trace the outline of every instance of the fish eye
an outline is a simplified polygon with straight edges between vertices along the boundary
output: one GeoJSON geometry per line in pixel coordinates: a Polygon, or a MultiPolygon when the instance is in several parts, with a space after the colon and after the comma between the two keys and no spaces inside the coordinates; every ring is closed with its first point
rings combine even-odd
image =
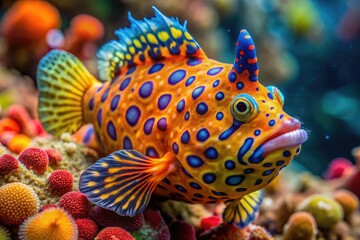
{"type": "Polygon", "coordinates": [[[256,102],[250,95],[246,94],[240,94],[235,97],[231,103],[230,108],[231,113],[236,120],[243,122],[247,122],[254,118],[259,111],[258,112],[258,107],[256,102]]]}
{"type": "Polygon", "coordinates": [[[284,100],[284,95],[282,93],[277,87],[273,86],[268,86],[267,88],[275,99],[281,104],[282,107],[284,104],[285,98],[284,100]]]}

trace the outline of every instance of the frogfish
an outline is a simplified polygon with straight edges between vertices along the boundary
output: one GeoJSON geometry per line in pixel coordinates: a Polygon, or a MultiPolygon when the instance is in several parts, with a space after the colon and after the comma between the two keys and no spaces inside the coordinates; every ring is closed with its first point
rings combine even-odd
{"type": "Polygon", "coordinates": [[[265,87],[258,80],[258,64],[255,46],[252,38],[246,30],[241,30],[236,43],[234,63],[229,64],[210,59],[186,29],[186,22],[182,25],[178,19],[167,17],[154,7],[155,17],[136,20],[129,14],[130,27],[114,31],[118,39],[107,42],[98,51],[98,81],[74,55],[61,50],[52,50],[40,61],[37,71],[37,82],[39,90],[39,117],[46,131],[56,136],[66,132],[73,133],[87,123],[93,124],[95,136],[105,156],[83,171],[79,181],[79,190],[95,204],[124,216],[134,216],[141,213],[147,206],[152,195],[193,203],[208,204],[223,202],[226,206],[222,216],[225,222],[244,228],[253,220],[263,198],[263,190],[300,151],[301,146],[307,139],[307,132],[301,128],[301,122],[283,111],[284,97],[278,88],[271,86],[265,87]]]}

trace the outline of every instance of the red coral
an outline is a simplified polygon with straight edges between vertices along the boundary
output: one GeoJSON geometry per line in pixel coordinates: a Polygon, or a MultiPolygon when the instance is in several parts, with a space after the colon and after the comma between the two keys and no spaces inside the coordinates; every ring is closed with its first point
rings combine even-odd
{"type": "Polygon", "coordinates": [[[336,158],[331,161],[327,169],[324,174],[324,177],[327,179],[334,179],[339,178],[343,176],[347,176],[351,175],[354,171],[355,167],[348,159],[339,157],[341,158],[336,158]]]}
{"type": "Polygon", "coordinates": [[[24,164],[27,168],[32,170],[36,173],[39,174],[43,174],[46,170],[48,163],[48,155],[42,150],[38,148],[27,148],[21,152],[18,158],[19,161],[24,164]]]}
{"type": "Polygon", "coordinates": [[[21,132],[20,131],[20,128],[18,124],[15,120],[9,118],[5,118],[0,120],[0,133],[7,132],[7,131],[11,131],[17,133],[21,132]]]}
{"type": "Polygon", "coordinates": [[[16,158],[9,154],[5,154],[0,156],[0,175],[4,175],[8,174],[18,168],[18,162],[16,158]]]}
{"type": "Polygon", "coordinates": [[[116,213],[116,212],[106,209],[103,208],[99,206],[94,206],[90,211],[90,216],[99,226],[103,228],[106,227],[119,227],[124,229],[129,232],[136,231],[142,228],[143,224],[143,214],[140,214],[136,216],[132,217],[121,216],[116,213]]]}
{"type": "Polygon", "coordinates": [[[210,229],[213,227],[218,226],[222,221],[222,219],[220,217],[216,216],[210,216],[212,217],[208,217],[201,219],[200,227],[205,230],[209,230],[210,229]]]}
{"type": "Polygon", "coordinates": [[[196,240],[196,236],[194,227],[191,225],[185,222],[181,221],[176,221],[171,224],[170,229],[171,238],[173,239],[182,240],[196,240]]]}
{"type": "Polygon", "coordinates": [[[144,215],[145,220],[149,222],[152,228],[156,228],[163,223],[163,219],[160,213],[160,211],[151,209],[150,208],[146,208],[143,213],[144,215]]]}
{"type": "Polygon", "coordinates": [[[59,164],[62,159],[62,155],[61,154],[58,150],[51,148],[44,150],[48,156],[49,160],[49,165],[51,166],[55,166],[59,164]]]}
{"type": "Polygon", "coordinates": [[[67,170],[59,169],[60,170],[55,170],[50,176],[48,179],[48,186],[52,194],[57,196],[61,196],[68,192],[72,191],[73,182],[73,178],[71,173],[67,170]]]}
{"type": "Polygon", "coordinates": [[[99,231],[98,227],[94,221],[90,219],[86,218],[81,218],[83,219],[76,219],[76,223],[78,231],[78,239],[81,240],[93,240],[96,236],[99,231]]]}
{"type": "Polygon", "coordinates": [[[72,192],[65,193],[60,199],[58,205],[63,208],[76,219],[79,218],[87,218],[89,214],[89,212],[91,208],[91,204],[84,194],[81,193],[77,191],[70,191],[72,192]]]}
{"type": "Polygon", "coordinates": [[[134,240],[130,233],[129,233],[123,229],[118,227],[109,227],[105,228],[101,231],[99,233],[96,237],[96,240],[106,240],[113,239],[130,240],[134,240]]]}
{"type": "Polygon", "coordinates": [[[16,121],[19,125],[20,126],[21,132],[30,137],[35,137],[37,132],[37,131],[34,125],[28,123],[32,123],[32,120],[27,110],[21,105],[11,105],[7,110],[7,117],[8,117],[16,121]]]}

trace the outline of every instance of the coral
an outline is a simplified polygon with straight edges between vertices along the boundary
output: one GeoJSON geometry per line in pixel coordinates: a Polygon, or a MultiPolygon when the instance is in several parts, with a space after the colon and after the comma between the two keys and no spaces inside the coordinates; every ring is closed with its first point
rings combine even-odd
{"type": "Polygon", "coordinates": [[[0,133],[2,133],[6,131],[10,131],[12,132],[19,133],[20,131],[20,127],[16,121],[12,119],[8,118],[2,118],[4,119],[0,119],[0,133]]]}
{"type": "Polygon", "coordinates": [[[357,186],[359,186],[360,178],[360,169],[357,169],[357,170],[347,181],[344,185],[345,185],[344,187],[352,192],[359,198],[360,198],[360,188],[357,186]]]}
{"type": "Polygon", "coordinates": [[[238,240],[247,239],[248,235],[244,229],[239,228],[232,224],[230,224],[224,223],[214,228],[209,231],[205,232],[198,237],[198,240],[238,240]]]}
{"type": "Polygon", "coordinates": [[[49,165],[51,166],[55,166],[59,165],[59,164],[62,159],[61,153],[57,150],[53,148],[49,148],[44,150],[48,156],[49,161],[49,165]]]}
{"type": "Polygon", "coordinates": [[[63,208],[75,218],[75,219],[80,218],[87,218],[89,214],[89,212],[91,208],[91,204],[84,194],[81,193],[77,191],[70,191],[72,192],[65,193],[60,199],[58,205],[63,208]]]}
{"type": "Polygon", "coordinates": [[[73,186],[73,178],[70,172],[66,170],[60,169],[59,170],[55,170],[50,176],[48,179],[48,186],[49,188],[51,193],[55,195],[60,196],[64,195],[66,193],[71,191],[73,186]]]}
{"type": "Polygon", "coordinates": [[[200,227],[205,230],[208,230],[219,225],[222,221],[222,219],[220,217],[216,216],[212,216],[210,217],[206,217],[202,219],[201,220],[200,227]]]}
{"type": "Polygon", "coordinates": [[[168,226],[165,223],[160,213],[160,211],[151,209],[150,208],[146,208],[143,213],[144,217],[144,221],[143,226],[140,230],[133,232],[132,231],[133,236],[137,239],[160,240],[169,240],[170,238],[170,234],[168,226]]]}
{"type": "Polygon", "coordinates": [[[48,155],[42,150],[38,148],[27,148],[21,152],[18,158],[18,160],[22,163],[29,169],[34,171],[34,172],[38,174],[42,174],[45,172],[48,165],[48,155]]]}
{"type": "Polygon", "coordinates": [[[330,163],[327,169],[324,174],[325,179],[334,179],[339,178],[343,176],[347,176],[353,173],[354,171],[355,166],[347,159],[345,158],[334,158],[330,163]]]}
{"type": "Polygon", "coordinates": [[[50,208],[32,216],[26,220],[21,225],[19,231],[19,238],[22,240],[39,240],[37,239],[46,240],[76,240],[78,235],[77,227],[73,219],[67,212],[60,208],[50,208]]]}
{"type": "Polygon", "coordinates": [[[31,138],[26,135],[22,134],[16,134],[11,138],[7,144],[7,147],[10,151],[18,154],[26,148],[28,147],[31,141],[31,138]]]}
{"type": "Polygon", "coordinates": [[[249,225],[248,230],[250,233],[248,239],[249,240],[273,240],[273,239],[267,231],[262,227],[254,225],[249,225]]]}
{"type": "Polygon", "coordinates": [[[10,173],[18,168],[18,160],[13,156],[9,154],[4,154],[0,156],[0,175],[6,175],[10,173]]]}
{"type": "Polygon", "coordinates": [[[6,225],[15,224],[19,224],[23,222],[26,218],[39,211],[39,199],[38,197],[32,188],[22,183],[10,183],[5,185],[0,188],[0,222],[6,225]]]}
{"type": "Polygon", "coordinates": [[[96,236],[99,231],[98,227],[94,221],[90,219],[84,218],[82,219],[76,219],[75,221],[77,226],[78,232],[78,236],[79,240],[93,240],[96,236]]]}
{"type": "Polygon", "coordinates": [[[13,139],[16,134],[17,136],[17,133],[12,131],[7,131],[0,133],[0,144],[5,145],[3,146],[8,146],[9,142],[13,139]]]}
{"type": "Polygon", "coordinates": [[[134,240],[130,233],[129,233],[123,229],[118,227],[107,227],[100,231],[98,235],[96,236],[96,240],[108,240],[113,239],[130,240],[134,240]]]}
{"type": "Polygon", "coordinates": [[[347,190],[337,190],[333,195],[334,200],[338,202],[341,206],[343,210],[344,214],[344,218],[346,219],[353,213],[358,209],[359,205],[359,199],[354,194],[347,190]]]}
{"type": "Polygon", "coordinates": [[[322,229],[330,229],[343,218],[343,211],[341,205],[334,200],[328,197],[319,194],[315,194],[305,199],[298,207],[298,211],[302,211],[309,212],[314,217],[318,227],[322,229]]]}
{"type": "Polygon", "coordinates": [[[106,209],[103,208],[99,206],[94,206],[90,211],[89,215],[99,226],[103,228],[106,227],[119,227],[124,229],[129,232],[136,231],[142,228],[143,224],[143,214],[140,214],[136,216],[132,217],[121,216],[116,213],[113,211],[106,209]]]}
{"type": "Polygon", "coordinates": [[[285,226],[284,229],[284,240],[313,240],[316,234],[317,230],[317,228],[316,223],[314,217],[310,214],[306,212],[295,212],[297,213],[292,214],[285,226]]]}
{"type": "Polygon", "coordinates": [[[183,240],[196,240],[195,230],[193,226],[183,221],[176,221],[172,223],[170,227],[170,234],[172,239],[183,240]]]}
{"type": "Polygon", "coordinates": [[[44,205],[40,210],[41,211],[43,211],[50,208],[58,208],[58,205],[54,204],[46,204],[48,205],[44,205]]]}
{"type": "Polygon", "coordinates": [[[5,227],[1,225],[0,226],[0,240],[11,240],[11,235],[8,229],[5,227]]]}
{"type": "Polygon", "coordinates": [[[32,120],[28,112],[23,105],[11,105],[7,110],[7,114],[6,112],[7,117],[16,121],[20,127],[20,132],[30,137],[35,137],[37,132],[36,128],[35,127],[33,123],[32,125],[32,120]]]}

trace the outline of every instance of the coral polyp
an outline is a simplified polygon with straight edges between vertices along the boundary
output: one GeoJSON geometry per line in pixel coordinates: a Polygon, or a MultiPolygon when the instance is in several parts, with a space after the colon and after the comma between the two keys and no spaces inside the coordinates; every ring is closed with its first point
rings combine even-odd
{"type": "Polygon", "coordinates": [[[18,168],[18,160],[13,156],[9,154],[5,154],[1,155],[0,153],[0,176],[2,175],[6,175],[10,173],[18,168]]]}
{"type": "Polygon", "coordinates": [[[32,216],[23,222],[20,227],[19,232],[19,238],[22,240],[77,240],[78,234],[77,227],[75,222],[73,218],[64,210],[60,208],[50,208],[43,211],[32,216]]]}
{"type": "Polygon", "coordinates": [[[18,158],[20,162],[24,164],[29,170],[33,170],[36,174],[42,174],[45,172],[49,162],[49,160],[48,156],[45,151],[42,150],[38,148],[27,148],[21,152],[18,158]]]}
{"type": "Polygon", "coordinates": [[[73,186],[73,177],[71,173],[67,170],[62,169],[58,169],[51,173],[51,174],[48,179],[48,188],[50,189],[51,193],[57,196],[61,196],[65,194],[66,193],[71,191],[73,186]]]}

